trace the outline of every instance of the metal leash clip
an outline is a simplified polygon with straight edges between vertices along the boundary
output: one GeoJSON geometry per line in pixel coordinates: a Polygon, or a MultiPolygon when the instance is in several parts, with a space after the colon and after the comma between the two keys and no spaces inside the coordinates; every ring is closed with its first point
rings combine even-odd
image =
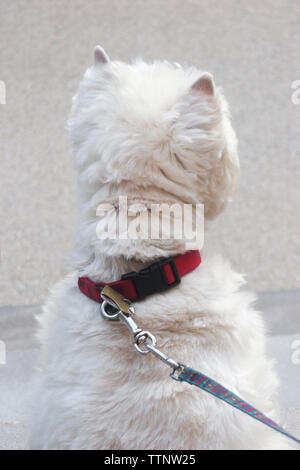
{"type": "Polygon", "coordinates": [[[129,300],[123,298],[123,296],[108,286],[105,286],[100,294],[103,300],[101,307],[101,313],[104,319],[114,321],[123,321],[133,335],[133,343],[136,350],[143,355],[151,353],[172,369],[170,376],[173,379],[180,382],[185,382],[196,386],[222,400],[280,433],[292,439],[300,444],[300,440],[288,433],[282,428],[259,411],[229,390],[224,387],[220,384],[207,376],[184,365],[175,361],[167,356],[156,347],[156,337],[148,331],[140,329],[131,316],[135,314],[135,310],[129,300]],[[213,389],[210,385],[213,384],[213,389]]]}
{"type": "Polygon", "coordinates": [[[101,297],[103,301],[101,305],[101,315],[105,320],[114,321],[123,321],[133,336],[133,343],[137,352],[144,355],[151,353],[167,365],[173,369],[170,375],[174,380],[179,380],[179,375],[183,369],[183,365],[170,358],[157,348],[156,347],[156,338],[151,332],[139,328],[135,321],[133,320],[132,316],[135,315],[135,308],[133,307],[128,299],[124,299],[122,295],[117,292],[109,286],[105,286],[101,292],[101,297]]]}

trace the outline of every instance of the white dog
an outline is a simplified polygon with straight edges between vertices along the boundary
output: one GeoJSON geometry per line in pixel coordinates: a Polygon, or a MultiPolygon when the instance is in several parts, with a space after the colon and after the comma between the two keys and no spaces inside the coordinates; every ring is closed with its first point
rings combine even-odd
{"type": "MultiPolygon", "coordinates": [[[[78,174],[80,216],[75,248],[75,271],[55,288],[40,319],[41,326],[39,337],[43,347],[41,370],[31,426],[31,447],[38,449],[286,449],[288,445],[286,438],[208,394],[184,383],[177,383],[169,378],[168,369],[152,355],[140,356],[130,344],[128,331],[123,324],[104,321],[101,317],[99,304],[83,294],[78,287],[78,276],[99,282],[109,282],[119,279],[125,273],[143,268],[156,261],[185,252],[185,240],[102,240],[97,235],[97,205],[109,201],[117,206],[119,195],[126,195],[130,201],[150,204],[154,202],[204,203],[206,219],[212,219],[222,211],[230,199],[236,186],[239,169],[236,138],[230,123],[226,101],[209,73],[202,73],[194,67],[186,68],[165,62],[145,63],[139,60],[130,65],[110,60],[101,47],[96,47],[94,65],[86,71],[74,101],[69,125],[74,159],[78,174]]],[[[204,253],[201,265],[183,278],[181,284],[167,291],[150,296],[136,305],[138,323],[156,335],[160,348],[171,357],[195,368],[219,381],[273,419],[278,418],[276,411],[277,379],[271,362],[265,354],[265,328],[261,316],[252,306],[254,296],[240,289],[244,283],[243,277],[232,270],[230,264],[217,255],[204,253]]]]}

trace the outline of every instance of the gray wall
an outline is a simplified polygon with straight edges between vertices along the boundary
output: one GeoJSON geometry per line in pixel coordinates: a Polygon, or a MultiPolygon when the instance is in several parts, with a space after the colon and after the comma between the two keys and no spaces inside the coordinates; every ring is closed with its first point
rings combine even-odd
{"type": "Polygon", "coordinates": [[[300,227],[299,223],[300,201],[299,133],[300,106],[291,102],[291,83],[300,78],[299,44],[300,3],[287,0],[242,1],[226,0],[109,0],[105,1],[87,0],[0,0],[0,79],[7,84],[7,103],[0,106],[1,250],[0,305],[11,305],[39,303],[44,299],[49,287],[65,273],[76,220],[75,176],[72,169],[65,126],[72,95],[85,68],[91,64],[93,47],[100,42],[111,57],[126,60],[139,56],[194,64],[213,73],[217,83],[222,84],[231,105],[233,119],[240,143],[240,155],[242,168],[240,194],[230,208],[211,225],[206,236],[206,245],[230,258],[236,268],[247,275],[251,289],[272,291],[300,288],[300,227]]]}

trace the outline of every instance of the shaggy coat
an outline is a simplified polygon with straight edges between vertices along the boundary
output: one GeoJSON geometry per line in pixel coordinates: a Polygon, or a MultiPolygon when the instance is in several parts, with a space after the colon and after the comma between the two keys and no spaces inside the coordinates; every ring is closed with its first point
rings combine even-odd
{"type": "MultiPolygon", "coordinates": [[[[41,370],[37,382],[37,392],[31,422],[31,447],[37,449],[270,449],[289,448],[284,437],[211,396],[186,384],[170,381],[168,368],[151,355],[139,356],[130,343],[128,330],[120,323],[106,322],[100,317],[99,304],[84,296],[77,287],[78,276],[85,276],[95,281],[109,282],[120,278],[123,273],[143,268],[158,259],[185,252],[185,240],[109,240],[97,236],[97,206],[108,201],[118,209],[118,197],[125,194],[130,202],[144,202],[149,208],[152,202],[204,203],[206,219],[214,219],[230,200],[236,187],[239,169],[236,138],[230,122],[227,104],[220,89],[216,87],[210,74],[203,73],[193,67],[186,68],[165,62],[146,63],[139,60],[130,65],[110,60],[101,48],[95,49],[95,63],[86,72],[74,99],[69,125],[74,162],[78,172],[78,198],[80,211],[74,253],[74,271],[54,289],[40,318],[39,338],[42,344],[41,370]]],[[[272,364],[265,354],[265,328],[261,316],[252,306],[255,297],[242,289],[244,278],[233,271],[229,263],[216,254],[210,255],[204,251],[202,265],[183,278],[179,286],[167,292],[154,295],[136,304],[137,322],[156,336],[159,347],[171,357],[197,369],[219,381],[273,419],[277,419],[276,406],[277,379],[272,364]]]]}

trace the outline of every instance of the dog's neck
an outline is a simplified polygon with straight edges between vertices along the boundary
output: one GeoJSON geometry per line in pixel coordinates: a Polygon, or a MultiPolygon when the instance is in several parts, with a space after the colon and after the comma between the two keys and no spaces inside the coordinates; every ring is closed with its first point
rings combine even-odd
{"type": "MultiPolygon", "coordinates": [[[[104,216],[98,213],[99,206],[108,203],[113,206],[117,214],[120,210],[120,200],[117,196],[119,191],[127,195],[127,208],[132,204],[137,202],[148,208],[153,204],[184,204],[179,199],[163,190],[156,187],[133,189],[130,184],[121,183],[117,189],[113,184],[103,184],[96,192],[86,193],[81,181],[79,187],[80,213],[74,252],[75,267],[80,276],[88,277],[97,282],[109,282],[119,279],[121,275],[133,271],[137,271],[146,267],[158,260],[183,253],[187,250],[186,245],[187,240],[181,239],[165,239],[161,237],[157,239],[133,239],[129,237],[125,239],[114,237],[102,238],[102,231],[112,223],[109,213],[104,212],[104,216]],[[101,224],[99,231],[99,222],[103,223],[103,228],[101,224]]],[[[170,212],[171,224],[174,219],[174,213],[170,212]]],[[[130,216],[128,225],[134,217],[130,216]]]]}
{"type": "Polygon", "coordinates": [[[122,274],[132,271],[143,269],[149,263],[133,259],[128,259],[124,256],[108,256],[102,255],[95,256],[91,259],[85,264],[80,266],[78,270],[81,277],[82,276],[88,277],[91,279],[98,282],[109,282],[116,279],[120,278],[122,274]]]}
{"type": "Polygon", "coordinates": [[[96,282],[110,282],[121,278],[123,274],[134,271],[138,271],[161,259],[183,253],[186,251],[184,246],[175,248],[172,250],[168,249],[164,250],[160,249],[157,254],[146,259],[141,254],[141,257],[131,258],[128,259],[125,255],[109,256],[102,254],[96,256],[94,255],[87,261],[78,265],[77,264],[78,276],[87,277],[96,282]]]}

